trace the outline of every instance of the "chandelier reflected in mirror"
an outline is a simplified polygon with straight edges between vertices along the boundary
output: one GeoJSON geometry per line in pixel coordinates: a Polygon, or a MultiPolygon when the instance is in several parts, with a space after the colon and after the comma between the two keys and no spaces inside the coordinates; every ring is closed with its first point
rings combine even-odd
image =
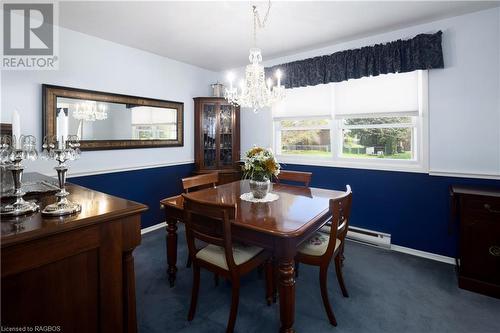
{"type": "Polygon", "coordinates": [[[262,60],[262,54],[260,49],[256,47],[256,38],[257,28],[263,28],[268,18],[271,5],[269,0],[267,12],[263,21],[261,22],[256,6],[253,6],[254,24],[254,47],[250,49],[250,53],[249,58],[250,64],[246,66],[245,75],[245,79],[239,82],[239,87],[233,86],[234,76],[232,73],[228,73],[229,88],[226,88],[224,96],[231,104],[243,107],[252,108],[255,113],[260,109],[266,107],[270,107],[274,104],[284,99],[285,95],[285,87],[281,85],[282,72],[278,69],[275,74],[277,82],[276,86],[271,78],[265,78],[265,73],[264,66],[261,64],[262,60]]]}
{"type": "Polygon", "coordinates": [[[108,117],[106,104],[98,103],[95,101],[84,101],[84,102],[76,104],[73,116],[75,119],[80,120],[89,121],[104,120],[108,117]]]}

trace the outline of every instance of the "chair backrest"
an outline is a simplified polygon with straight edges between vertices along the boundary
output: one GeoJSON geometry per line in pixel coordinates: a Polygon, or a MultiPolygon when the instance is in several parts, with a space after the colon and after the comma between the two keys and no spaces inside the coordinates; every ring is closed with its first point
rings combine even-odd
{"type": "Polygon", "coordinates": [[[345,194],[340,197],[334,199],[330,199],[330,212],[332,216],[332,224],[330,230],[330,240],[326,254],[328,255],[332,255],[334,251],[335,247],[336,239],[338,239],[344,244],[345,239],[348,229],[352,200],[352,191],[350,185],[346,185],[346,190],[345,194]]]}
{"type": "Polygon", "coordinates": [[[186,229],[186,235],[190,257],[194,258],[200,249],[196,248],[195,238],[207,243],[223,247],[225,251],[226,260],[229,270],[235,269],[236,265],[234,261],[231,233],[231,222],[234,218],[236,210],[236,205],[218,204],[205,202],[190,198],[189,194],[182,194],[184,201],[184,221],[186,229]]]}
{"type": "Polygon", "coordinates": [[[279,183],[284,180],[284,181],[288,181],[292,182],[301,183],[306,187],[308,187],[312,177],[312,173],[310,172],[291,171],[285,170],[281,170],[279,174],[276,178],[277,183],[279,183]]]}
{"type": "Polygon", "coordinates": [[[214,173],[210,173],[189,177],[182,179],[183,189],[185,193],[192,191],[195,189],[199,189],[209,187],[215,187],[219,180],[219,176],[216,172],[214,173]]]}

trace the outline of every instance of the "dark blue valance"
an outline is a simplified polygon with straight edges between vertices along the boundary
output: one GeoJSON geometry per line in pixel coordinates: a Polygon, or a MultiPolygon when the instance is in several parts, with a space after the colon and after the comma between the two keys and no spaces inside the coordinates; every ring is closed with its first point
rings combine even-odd
{"type": "Polygon", "coordinates": [[[354,79],[382,74],[410,72],[415,70],[424,69],[444,68],[444,63],[441,43],[442,39],[442,31],[432,34],[420,34],[411,39],[405,40],[397,40],[392,42],[338,52],[328,55],[311,58],[278,65],[264,69],[269,77],[279,68],[283,73],[282,83],[287,88],[310,86],[354,79]]]}

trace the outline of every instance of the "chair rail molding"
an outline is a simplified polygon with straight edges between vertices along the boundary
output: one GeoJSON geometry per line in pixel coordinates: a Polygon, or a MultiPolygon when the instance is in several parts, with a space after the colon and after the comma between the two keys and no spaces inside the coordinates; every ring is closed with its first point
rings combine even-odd
{"type": "MultiPolygon", "coordinates": [[[[138,166],[117,168],[110,168],[92,171],[86,171],[70,173],[68,176],[68,178],[80,177],[96,175],[111,173],[132,171],[136,170],[140,170],[173,166],[190,164],[194,164],[194,158],[193,160],[181,161],[152,164],[138,166]]],[[[56,176],[55,171],[50,173],[45,173],[45,175],[52,177],[56,176]]]]}

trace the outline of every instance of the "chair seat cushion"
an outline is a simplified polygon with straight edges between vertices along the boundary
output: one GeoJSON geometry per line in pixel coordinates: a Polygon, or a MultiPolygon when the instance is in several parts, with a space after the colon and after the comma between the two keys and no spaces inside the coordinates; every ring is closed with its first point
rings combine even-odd
{"type": "MultiPolygon", "coordinates": [[[[313,256],[322,256],[326,252],[330,238],[330,236],[323,232],[316,232],[316,234],[301,244],[298,250],[300,253],[313,256]]],[[[341,242],[339,239],[336,239],[335,250],[340,246],[341,242]]]]}
{"type": "MultiPolygon", "coordinates": [[[[222,268],[228,270],[224,248],[222,247],[211,244],[209,244],[198,252],[196,255],[197,258],[222,268]]],[[[253,258],[260,253],[263,249],[259,247],[255,246],[251,246],[238,243],[233,243],[233,255],[234,261],[236,265],[240,265],[248,261],[253,258]]]]}

